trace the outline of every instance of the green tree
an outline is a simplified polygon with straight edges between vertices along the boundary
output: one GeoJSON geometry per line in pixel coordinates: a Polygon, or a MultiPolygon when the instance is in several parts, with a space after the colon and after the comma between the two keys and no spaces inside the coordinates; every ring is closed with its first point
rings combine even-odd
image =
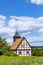
{"type": "Polygon", "coordinates": [[[4,39],[0,37],[0,55],[4,55],[11,56],[18,56],[12,51],[10,51],[10,47],[9,47],[7,42],[6,39],[4,39]]]}
{"type": "Polygon", "coordinates": [[[43,48],[32,48],[32,56],[43,56],[43,48]]]}
{"type": "Polygon", "coordinates": [[[4,39],[0,37],[0,55],[2,55],[9,49],[6,39],[4,39]]]}

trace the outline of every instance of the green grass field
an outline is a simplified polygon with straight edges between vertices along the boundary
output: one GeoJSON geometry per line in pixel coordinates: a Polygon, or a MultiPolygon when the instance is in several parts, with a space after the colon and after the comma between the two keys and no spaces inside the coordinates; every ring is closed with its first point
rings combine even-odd
{"type": "Polygon", "coordinates": [[[17,57],[19,56],[15,57],[12,57],[8,56],[10,57],[6,56],[0,56],[0,65],[43,65],[43,57],[17,57]]]}

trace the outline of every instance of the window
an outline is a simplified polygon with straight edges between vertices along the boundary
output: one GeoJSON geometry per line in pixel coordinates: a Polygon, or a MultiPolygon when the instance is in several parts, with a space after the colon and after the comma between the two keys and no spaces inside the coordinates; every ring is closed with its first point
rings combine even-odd
{"type": "Polygon", "coordinates": [[[22,48],[24,48],[24,45],[21,45],[22,48]]]}
{"type": "Polygon", "coordinates": [[[27,54],[29,54],[29,51],[27,51],[27,54]]]}
{"type": "Polygon", "coordinates": [[[21,54],[21,51],[19,51],[19,54],[21,54]]]}
{"type": "Polygon", "coordinates": [[[23,49],[25,44],[23,40],[21,46],[23,49]]]}

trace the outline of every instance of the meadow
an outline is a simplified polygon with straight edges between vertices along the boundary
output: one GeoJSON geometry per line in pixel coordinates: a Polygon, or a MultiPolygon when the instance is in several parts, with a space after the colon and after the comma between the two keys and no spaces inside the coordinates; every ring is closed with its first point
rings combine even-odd
{"type": "Polygon", "coordinates": [[[33,57],[27,57],[29,56],[25,57],[21,57],[17,56],[15,57],[11,56],[13,57],[9,56],[0,56],[0,65],[43,65],[43,57],[35,57],[37,56],[33,57]]]}

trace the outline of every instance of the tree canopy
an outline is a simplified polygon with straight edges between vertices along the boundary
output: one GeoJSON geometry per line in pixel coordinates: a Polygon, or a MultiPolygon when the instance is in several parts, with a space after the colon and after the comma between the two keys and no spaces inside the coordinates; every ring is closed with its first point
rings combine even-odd
{"type": "Polygon", "coordinates": [[[8,45],[6,39],[4,39],[0,37],[0,55],[3,55],[4,54],[7,49],[8,51],[8,45]]]}
{"type": "Polygon", "coordinates": [[[6,55],[8,56],[13,55],[17,55],[12,51],[10,51],[10,49],[6,40],[7,39],[4,39],[0,37],[0,55],[6,55]]]}
{"type": "Polygon", "coordinates": [[[32,56],[43,56],[43,48],[32,48],[32,56]]]}

